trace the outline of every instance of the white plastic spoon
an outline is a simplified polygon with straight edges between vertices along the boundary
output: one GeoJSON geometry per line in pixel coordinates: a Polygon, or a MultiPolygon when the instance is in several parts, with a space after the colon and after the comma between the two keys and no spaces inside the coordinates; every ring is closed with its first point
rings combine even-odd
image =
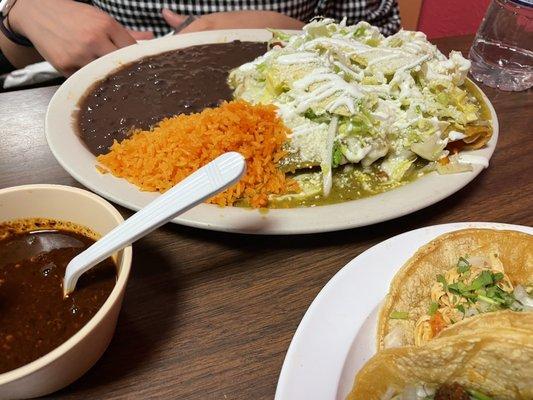
{"type": "Polygon", "coordinates": [[[244,173],[246,165],[243,156],[235,152],[227,152],[196,171],[115,228],[84,251],[71,260],[67,266],[63,283],[63,290],[65,297],[73,291],[80,276],[85,272],[118,251],[139,239],[184,212],[237,182],[244,173]]]}

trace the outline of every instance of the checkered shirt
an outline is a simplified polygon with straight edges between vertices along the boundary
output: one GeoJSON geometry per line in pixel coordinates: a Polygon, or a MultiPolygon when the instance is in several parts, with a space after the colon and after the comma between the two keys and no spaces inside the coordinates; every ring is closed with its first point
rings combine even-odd
{"type": "Polygon", "coordinates": [[[348,24],[353,24],[359,21],[366,21],[373,25],[378,26],[383,34],[388,35],[397,32],[400,28],[400,18],[396,0],[174,0],[144,0],[93,0],[92,3],[108,13],[127,28],[139,30],[148,30],[154,32],[157,37],[169,32],[171,28],[167,25],[161,15],[161,9],[166,8],[183,15],[199,15],[224,11],[259,10],[276,11],[305,22],[316,16],[323,16],[333,18],[339,21],[346,16],[348,24]]]}

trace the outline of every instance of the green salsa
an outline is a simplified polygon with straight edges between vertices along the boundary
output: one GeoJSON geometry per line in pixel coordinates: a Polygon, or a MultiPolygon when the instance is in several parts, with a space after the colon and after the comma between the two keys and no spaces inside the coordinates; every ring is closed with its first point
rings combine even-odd
{"type": "MultiPolygon", "coordinates": [[[[432,171],[430,168],[425,168],[429,162],[419,157],[400,181],[391,180],[379,167],[378,163],[374,163],[370,167],[364,168],[358,164],[347,164],[334,169],[332,175],[333,179],[331,193],[326,197],[322,196],[321,184],[308,185],[311,190],[303,190],[299,193],[289,194],[272,197],[269,201],[268,208],[285,208],[308,207],[326,205],[361,199],[391,190],[409,183],[432,171]]],[[[479,104],[481,120],[491,121],[491,114],[489,108],[485,102],[482,93],[468,78],[464,86],[471,96],[475,97],[479,104]]],[[[315,179],[320,179],[320,167],[300,165],[298,170],[294,173],[288,173],[289,177],[295,177],[305,185],[315,179]]],[[[238,206],[248,206],[242,203],[238,206]]],[[[282,164],[281,169],[285,169],[282,164]]]]}

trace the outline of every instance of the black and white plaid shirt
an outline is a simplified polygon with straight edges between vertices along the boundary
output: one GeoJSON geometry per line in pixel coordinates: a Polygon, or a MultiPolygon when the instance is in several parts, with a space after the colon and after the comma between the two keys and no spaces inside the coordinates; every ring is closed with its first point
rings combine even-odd
{"type": "Polygon", "coordinates": [[[373,25],[378,26],[383,34],[388,35],[397,32],[400,28],[400,21],[397,0],[152,0],[92,0],[92,3],[108,13],[124,26],[131,29],[152,31],[158,36],[168,33],[171,29],[161,16],[161,9],[167,8],[179,14],[186,15],[199,15],[223,11],[260,10],[276,11],[305,22],[316,16],[323,16],[333,18],[339,21],[345,16],[349,25],[362,21],[366,21],[373,25]]]}

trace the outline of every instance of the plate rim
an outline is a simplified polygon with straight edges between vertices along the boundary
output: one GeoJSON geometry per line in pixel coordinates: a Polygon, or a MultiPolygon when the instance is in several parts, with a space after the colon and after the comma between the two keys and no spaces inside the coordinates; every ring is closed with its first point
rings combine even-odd
{"type": "MultiPolygon", "coordinates": [[[[415,237],[419,234],[424,236],[415,243],[418,249],[425,244],[439,236],[446,233],[469,228],[484,228],[500,230],[516,230],[533,234],[533,227],[495,222],[453,222],[449,223],[425,226],[392,236],[370,247],[352,259],[336,272],[321,289],[310,304],[297,327],[288,348],[279,375],[275,395],[275,400],[290,400],[294,397],[294,393],[291,389],[291,383],[295,382],[295,375],[303,374],[297,370],[304,366],[298,358],[298,352],[296,348],[302,341],[306,340],[309,331],[315,332],[317,324],[323,323],[319,314],[324,315],[324,310],[320,310],[321,305],[332,296],[334,290],[343,280],[345,275],[356,269],[363,268],[359,264],[361,260],[378,252],[384,252],[391,243],[407,239],[411,236],[415,237]]],[[[339,386],[344,367],[353,342],[359,333],[365,321],[386,295],[386,291],[377,304],[369,304],[364,314],[358,319],[358,323],[351,334],[350,346],[344,349],[341,356],[336,359],[337,370],[333,371],[329,370],[325,373],[320,367],[321,376],[329,376],[328,382],[323,382],[330,387],[334,386],[332,399],[342,399],[339,386]],[[334,377],[338,378],[336,382],[332,382],[334,377]]],[[[310,400],[324,400],[323,397],[313,397],[314,392],[311,388],[310,392],[299,393],[298,395],[310,400]]],[[[393,265],[395,261],[390,261],[391,280],[403,264],[393,265]]],[[[331,356],[329,349],[320,349],[322,356],[331,356]]],[[[328,316],[328,323],[332,323],[332,318],[328,316]]],[[[327,339],[334,343],[337,339],[327,339]]],[[[312,377],[316,384],[316,376],[312,377]]],[[[374,279],[381,279],[378,275],[374,279]]],[[[390,285],[389,279],[386,286],[390,285]]]]}
{"type": "MultiPolygon", "coordinates": [[[[379,203],[386,204],[392,200],[397,201],[409,195],[413,196],[418,187],[429,186],[429,180],[439,180],[435,172],[429,174],[395,189],[365,198],[331,205],[286,209],[269,209],[267,213],[241,208],[227,207],[222,211],[219,206],[203,204],[173,220],[174,223],[192,227],[217,231],[252,234],[307,234],[343,230],[370,225],[400,217],[430,206],[452,195],[473,181],[485,168],[474,164],[474,171],[446,176],[447,189],[424,194],[428,197],[409,203],[405,201],[397,207],[386,208],[362,217],[357,215],[357,209],[377,209],[379,203]],[[349,212],[352,219],[328,218],[343,212],[349,212]],[[322,217],[321,223],[314,222],[319,213],[322,217]],[[451,184],[452,175],[458,182],[451,184]],[[250,226],[242,222],[250,219],[250,226]],[[207,214],[209,218],[201,218],[207,214]]],[[[106,66],[106,72],[94,79],[100,79],[116,69],[122,62],[118,60],[122,55],[135,52],[137,55],[126,62],[170,50],[203,43],[217,43],[240,38],[244,41],[260,40],[271,32],[261,29],[234,29],[232,30],[208,31],[161,38],[120,49],[92,62],[68,78],[52,97],[48,106],[45,119],[45,135],[49,148],[60,165],[78,182],[92,191],[113,202],[134,211],[139,210],[144,204],[139,205],[138,199],[130,199],[118,194],[117,185],[123,185],[122,179],[116,178],[117,182],[107,186],[94,181],[93,177],[87,177],[83,171],[84,167],[68,161],[58,145],[59,137],[54,132],[53,114],[59,112],[61,101],[69,98],[69,90],[79,82],[83,82],[85,72],[101,65],[114,64],[114,67],[106,66]]],[[[490,111],[493,125],[493,135],[488,146],[472,153],[483,152],[483,156],[490,160],[496,148],[499,132],[499,121],[494,107],[484,92],[472,81],[481,94],[490,111]]],[[[71,115],[68,134],[73,134],[77,137],[71,115]]],[[[74,110],[80,97],[76,97],[73,102],[74,110]]],[[[79,144],[86,153],[90,153],[83,144],[79,144]]],[[[145,196],[137,188],[136,195],[145,196]]]]}

